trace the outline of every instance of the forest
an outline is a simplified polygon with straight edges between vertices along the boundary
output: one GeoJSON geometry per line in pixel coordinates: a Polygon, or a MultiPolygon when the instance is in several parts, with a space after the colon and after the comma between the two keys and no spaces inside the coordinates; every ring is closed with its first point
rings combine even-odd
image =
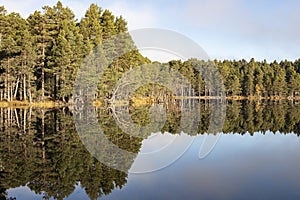
{"type": "MultiPolygon", "coordinates": [[[[122,16],[115,17],[109,10],[104,10],[96,4],[91,4],[83,18],[77,20],[72,10],[63,6],[59,0],[53,7],[44,6],[41,11],[36,11],[26,19],[22,18],[18,13],[7,13],[4,7],[0,7],[0,101],[12,102],[16,101],[29,102],[56,101],[68,103],[72,101],[74,83],[79,69],[85,57],[93,52],[94,48],[113,36],[128,31],[127,23],[122,16]]],[[[195,64],[203,66],[212,65],[216,66],[222,76],[223,83],[225,87],[224,95],[228,97],[265,98],[285,98],[296,99],[300,94],[300,59],[293,61],[275,61],[271,62],[250,60],[222,60],[203,61],[192,59],[185,61],[175,60],[164,63],[157,63],[163,66],[167,66],[178,71],[190,81],[193,87],[193,92],[185,91],[180,95],[187,96],[217,96],[222,95],[206,87],[202,74],[193,68],[195,64]]],[[[149,59],[141,55],[138,51],[134,50],[111,63],[106,71],[103,79],[98,81],[98,89],[95,96],[95,100],[108,100],[112,98],[113,88],[125,72],[140,65],[152,63],[149,59]]],[[[136,97],[150,96],[154,97],[164,95],[165,89],[160,86],[148,85],[136,93],[136,97]]],[[[123,43],[134,45],[129,35],[123,43]]],[[[118,51],[117,48],[111,51],[118,51]]]]}

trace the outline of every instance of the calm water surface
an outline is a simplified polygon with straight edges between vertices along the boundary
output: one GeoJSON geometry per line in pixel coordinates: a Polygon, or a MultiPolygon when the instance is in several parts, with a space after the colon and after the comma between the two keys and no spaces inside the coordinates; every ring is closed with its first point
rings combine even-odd
{"type": "MultiPolygon", "coordinates": [[[[122,149],[133,153],[136,157],[127,160],[128,172],[132,172],[137,168],[149,167],[170,158],[179,146],[188,141],[189,147],[180,154],[179,158],[162,169],[146,173],[126,173],[107,166],[93,157],[84,144],[84,138],[78,134],[74,121],[76,111],[67,108],[50,110],[36,109],[1,109],[0,116],[1,125],[0,140],[0,199],[121,199],[179,199],[300,199],[300,173],[300,108],[298,104],[290,102],[227,102],[226,118],[220,138],[210,154],[203,159],[199,159],[199,152],[209,126],[210,104],[200,103],[199,126],[197,133],[179,132],[178,126],[181,116],[177,109],[168,107],[165,124],[160,132],[147,134],[146,139],[135,137],[131,137],[121,129],[111,109],[94,109],[98,117],[98,122],[108,140],[122,149]],[[166,148],[175,140],[172,151],[162,151],[160,156],[149,156],[147,162],[141,158],[152,152],[166,148]]],[[[135,108],[129,107],[132,119],[136,124],[143,126],[149,123],[149,107],[144,106],[135,108]]]]}

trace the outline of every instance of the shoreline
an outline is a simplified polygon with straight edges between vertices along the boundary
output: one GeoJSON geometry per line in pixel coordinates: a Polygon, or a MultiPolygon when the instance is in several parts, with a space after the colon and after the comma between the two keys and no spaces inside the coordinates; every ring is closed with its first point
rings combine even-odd
{"type": "MultiPolygon", "coordinates": [[[[272,96],[268,97],[254,96],[248,96],[250,97],[242,96],[227,96],[223,97],[217,96],[186,96],[182,97],[176,96],[172,98],[176,100],[185,99],[192,99],[207,100],[222,99],[239,101],[240,100],[244,100],[257,101],[261,100],[282,101],[300,101],[300,96],[294,97],[288,97],[272,96]]],[[[37,108],[56,108],[69,106],[74,105],[71,103],[67,103],[59,101],[40,101],[36,102],[20,101],[10,101],[12,102],[4,101],[0,101],[0,108],[5,108],[9,107],[18,108],[26,108],[30,107],[37,108]]],[[[147,105],[155,103],[157,103],[157,100],[153,100],[155,99],[150,97],[144,98],[142,97],[138,98],[134,97],[130,100],[132,101],[133,105],[137,106],[142,105],[147,105]]],[[[104,104],[97,100],[97,101],[92,102],[95,107],[100,107],[104,104]]],[[[121,103],[116,102],[116,104],[124,105],[124,103],[125,102],[121,103]]]]}
{"type": "Polygon", "coordinates": [[[28,108],[32,107],[37,108],[55,108],[69,106],[65,103],[56,101],[40,101],[36,102],[20,101],[10,101],[12,102],[4,101],[0,101],[0,108],[7,108],[11,107],[14,108],[28,108]]]}

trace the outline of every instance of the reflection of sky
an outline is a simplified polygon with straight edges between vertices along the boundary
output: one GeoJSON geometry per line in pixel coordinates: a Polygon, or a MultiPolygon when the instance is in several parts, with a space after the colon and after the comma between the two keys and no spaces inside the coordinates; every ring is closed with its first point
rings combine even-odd
{"type": "Polygon", "coordinates": [[[175,163],[169,167],[160,171],[148,174],[140,175],[129,175],[128,182],[126,186],[121,190],[117,190],[107,197],[102,199],[214,199],[299,199],[300,193],[298,189],[300,185],[300,140],[295,134],[283,135],[267,133],[265,136],[258,134],[251,136],[247,134],[243,136],[237,134],[233,135],[223,135],[211,154],[203,160],[199,160],[197,156],[203,137],[199,136],[189,150],[175,163]]]}
{"type": "MultiPolygon", "coordinates": [[[[15,198],[18,200],[28,200],[39,199],[37,200],[43,199],[43,194],[36,194],[36,193],[32,191],[27,186],[23,186],[13,189],[9,189],[7,192],[9,197],[15,198]]],[[[80,184],[79,182],[79,184],[75,186],[75,188],[74,192],[66,199],[71,200],[83,200],[88,199],[88,197],[84,190],[82,188],[80,184]]],[[[52,200],[55,198],[50,198],[50,200],[52,200]]]]}
{"type": "Polygon", "coordinates": [[[34,199],[42,199],[43,197],[43,195],[34,193],[34,192],[30,190],[27,186],[22,186],[24,187],[20,187],[13,189],[9,189],[7,192],[9,197],[15,197],[17,199],[29,200],[34,199]]]}
{"type": "Polygon", "coordinates": [[[128,173],[133,173],[137,174],[153,172],[167,167],[171,165],[183,155],[188,149],[192,144],[194,139],[193,137],[183,133],[179,135],[175,135],[170,133],[157,133],[150,135],[152,136],[142,142],[142,146],[140,151],[130,169],[128,173]]]}
{"type": "MultiPolygon", "coordinates": [[[[198,157],[199,148],[204,138],[203,136],[197,136],[191,147],[184,153],[182,157],[169,167],[163,169],[152,173],[142,174],[129,174],[128,181],[126,185],[121,189],[116,189],[109,195],[101,199],[113,200],[116,199],[128,200],[141,199],[145,200],[160,199],[238,199],[300,199],[300,139],[295,134],[281,135],[268,132],[264,135],[258,133],[253,136],[248,135],[230,134],[222,135],[218,143],[208,157],[201,160],[198,157]]],[[[9,196],[23,197],[19,199],[40,199],[41,196],[35,195],[25,187],[21,187],[17,189],[8,190],[9,196]]],[[[66,199],[87,199],[86,192],[78,185],[74,192],[66,199]]],[[[148,144],[144,140],[142,152],[144,153],[153,151],[150,145],[157,147],[157,144],[153,143],[156,137],[151,137],[148,144]]],[[[167,141],[160,140],[160,146],[167,144],[167,141]]],[[[169,134],[165,136],[171,138],[169,134]]]]}

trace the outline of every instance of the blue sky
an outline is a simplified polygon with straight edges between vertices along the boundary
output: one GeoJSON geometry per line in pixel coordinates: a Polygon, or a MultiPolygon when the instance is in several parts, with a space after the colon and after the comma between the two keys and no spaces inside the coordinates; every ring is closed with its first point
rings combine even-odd
{"type": "MultiPolygon", "coordinates": [[[[257,60],[267,59],[268,61],[285,59],[292,60],[300,58],[300,1],[292,0],[281,1],[277,0],[168,0],[153,0],[149,1],[125,0],[62,0],[63,4],[71,8],[75,13],[78,19],[82,17],[91,3],[97,3],[100,7],[110,9],[116,15],[123,15],[129,23],[129,29],[148,28],[164,28],[176,31],[190,38],[199,44],[208,54],[212,59],[240,59],[244,58],[248,60],[253,57],[257,60]]],[[[21,13],[23,17],[26,17],[35,10],[40,10],[43,5],[54,5],[57,0],[46,0],[42,1],[32,0],[0,0],[0,4],[4,5],[9,12],[13,11],[21,13]]]]}

